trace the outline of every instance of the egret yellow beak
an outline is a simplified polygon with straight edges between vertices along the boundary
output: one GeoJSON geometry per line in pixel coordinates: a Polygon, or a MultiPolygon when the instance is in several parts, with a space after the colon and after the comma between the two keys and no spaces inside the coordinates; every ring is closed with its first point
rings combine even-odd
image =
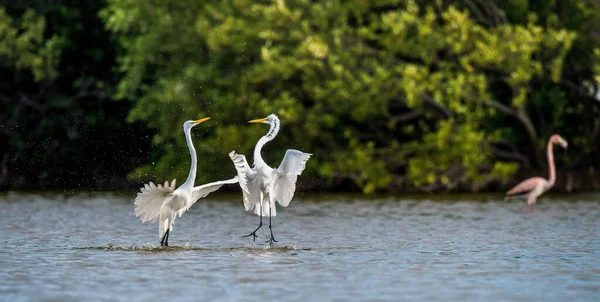
{"type": "Polygon", "coordinates": [[[206,118],[199,119],[192,122],[193,125],[196,125],[206,121],[210,119],[210,117],[204,117],[206,118]]]}
{"type": "Polygon", "coordinates": [[[265,118],[257,119],[249,121],[249,123],[261,123],[265,122],[268,118],[268,117],[265,118]]]}

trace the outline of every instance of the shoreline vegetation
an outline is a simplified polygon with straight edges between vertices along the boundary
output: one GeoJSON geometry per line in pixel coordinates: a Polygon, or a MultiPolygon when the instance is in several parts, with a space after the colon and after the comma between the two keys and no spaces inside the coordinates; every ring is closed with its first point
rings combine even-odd
{"type": "MultiPolygon", "coordinates": [[[[522,204],[526,208],[525,200],[519,199],[504,200],[504,192],[448,192],[435,194],[420,192],[398,193],[380,192],[369,194],[364,194],[359,190],[354,192],[342,191],[335,192],[329,191],[305,191],[297,192],[294,197],[300,200],[314,202],[329,201],[333,199],[339,199],[349,203],[358,199],[384,202],[419,202],[423,201],[440,202],[493,202],[522,204]]],[[[37,198],[62,201],[78,200],[88,198],[99,198],[112,197],[121,199],[126,203],[133,203],[138,187],[126,189],[109,191],[105,190],[84,190],[72,189],[50,190],[27,190],[23,191],[13,190],[0,192],[0,197],[9,200],[26,196],[30,200],[37,198]]],[[[599,191],[570,193],[549,191],[539,198],[540,203],[548,204],[554,200],[565,200],[569,202],[581,201],[586,202],[597,202],[600,195],[599,191]]],[[[224,187],[206,200],[237,203],[243,203],[239,189],[234,186],[224,187]]]]}
{"type": "MultiPolygon", "coordinates": [[[[94,193],[111,192],[119,194],[127,194],[133,192],[138,192],[145,182],[123,179],[121,180],[100,180],[101,184],[87,184],[83,183],[66,185],[46,185],[3,187],[0,192],[38,193],[44,191],[59,193],[85,193],[90,192],[94,193]]],[[[600,177],[593,173],[571,173],[562,176],[558,175],[556,183],[547,194],[580,193],[589,193],[600,192],[600,177]]],[[[500,184],[497,186],[475,191],[470,188],[458,188],[448,191],[428,191],[415,187],[406,186],[379,190],[371,194],[386,196],[386,195],[407,194],[463,194],[467,193],[486,194],[503,194],[520,180],[537,175],[524,174],[520,178],[518,173],[514,178],[515,183],[500,184]]],[[[342,181],[330,184],[325,181],[311,177],[307,177],[297,183],[297,194],[330,194],[361,193],[362,189],[350,181],[342,181]]],[[[239,193],[239,188],[232,186],[224,186],[219,191],[223,193],[239,193]]],[[[147,182],[151,181],[157,183],[162,181],[149,179],[147,182]]]]}
{"type": "Polygon", "coordinates": [[[236,172],[227,155],[231,150],[250,155],[263,130],[248,125],[249,118],[276,113],[281,119],[283,132],[265,151],[267,164],[280,162],[287,147],[314,153],[297,185],[302,192],[427,193],[503,192],[529,176],[548,177],[545,148],[549,137],[557,132],[569,142],[568,150],[555,150],[557,181],[550,193],[600,191],[600,5],[597,1],[575,0],[558,1],[402,0],[362,1],[203,1],[199,2],[100,0],[76,2],[22,0],[0,2],[0,104],[5,110],[0,111],[0,191],[19,190],[136,190],[146,181],[184,180],[190,163],[181,126],[184,120],[212,117],[211,121],[192,135],[198,150],[197,184],[230,178],[236,172]]]}

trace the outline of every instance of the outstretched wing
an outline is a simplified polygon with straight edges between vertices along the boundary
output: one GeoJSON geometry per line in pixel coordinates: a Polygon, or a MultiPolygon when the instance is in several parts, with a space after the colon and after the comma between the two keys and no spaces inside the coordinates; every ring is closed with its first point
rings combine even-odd
{"type": "Polygon", "coordinates": [[[193,187],[191,197],[191,202],[177,212],[177,214],[179,217],[190,208],[195,202],[213,192],[217,190],[222,186],[226,184],[233,184],[238,182],[238,177],[236,176],[231,179],[209,183],[199,186],[193,187]]]}
{"type": "Polygon", "coordinates": [[[506,193],[507,196],[511,196],[528,194],[539,186],[543,185],[544,179],[540,177],[534,177],[525,180],[518,184],[506,193]]]}
{"type": "Polygon", "coordinates": [[[300,175],[305,168],[306,163],[312,154],[306,153],[292,149],[288,149],[279,167],[273,171],[273,185],[272,196],[275,201],[279,202],[282,206],[287,207],[292,199],[293,198],[296,186],[297,176],[300,175]]]}
{"type": "Polygon", "coordinates": [[[175,189],[176,180],[174,178],[170,185],[167,181],[162,185],[156,185],[152,182],[145,184],[140,193],[138,193],[134,203],[135,207],[135,214],[137,218],[138,216],[143,223],[148,221],[155,222],[159,216],[162,206],[173,198],[173,193],[175,189]]]}
{"type": "Polygon", "coordinates": [[[248,212],[248,210],[252,209],[253,203],[258,202],[258,191],[250,190],[250,183],[254,181],[256,177],[256,172],[252,170],[247,161],[245,156],[241,154],[237,154],[235,151],[231,151],[229,155],[234,164],[237,171],[239,184],[242,190],[243,194],[243,199],[245,208],[248,212]]]}

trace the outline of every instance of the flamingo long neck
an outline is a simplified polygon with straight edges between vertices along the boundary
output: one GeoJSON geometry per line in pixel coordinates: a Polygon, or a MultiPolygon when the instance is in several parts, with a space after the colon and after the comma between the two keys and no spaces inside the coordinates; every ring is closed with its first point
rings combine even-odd
{"type": "Polygon", "coordinates": [[[259,139],[255,147],[254,154],[254,166],[255,166],[259,163],[264,163],[264,161],[261,156],[261,150],[264,145],[268,142],[274,139],[277,135],[279,131],[280,127],[280,121],[279,119],[275,117],[272,121],[268,133],[259,139]]]}
{"type": "Polygon", "coordinates": [[[189,185],[187,186],[193,187],[194,185],[196,175],[197,165],[197,156],[195,148],[192,141],[191,134],[191,128],[189,128],[184,130],[187,144],[190,153],[191,159],[190,171],[184,185],[189,185]]]}
{"type": "Polygon", "coordinates": [[[547,157],[549,169],[549,185],[552,186],[555,184],[556,179],[556,175],[554,159],[553,154],[553,145],[552,141],[549,141],[547,147],[547,157]]]}

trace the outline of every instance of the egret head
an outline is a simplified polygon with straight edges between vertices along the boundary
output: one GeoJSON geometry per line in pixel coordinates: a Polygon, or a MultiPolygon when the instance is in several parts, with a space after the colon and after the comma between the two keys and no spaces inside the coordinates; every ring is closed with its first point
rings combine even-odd
{"type": "Polygon", "coordinates": [[[184,123],[184,130],[188,130],[201,123],[206,121],[210,119],[210,117],[206,117],[201,119],[195,120],[189,120],[184,123]]]}
{"type": "Polygon", "coordinates": [[[557,144],[566,149],[568,146],[568,142],[558,134],[555,134],[551,136],[551,139],[550,139],[553,144],[557,144]]]}
{"type": "Polygon", "coordinates": [[[274,114],[270,114],[269,116],[265,118],[257,119],[249,121],[249,123],[263,123],[271,125],[272,124],[277,120],[279,120],[277,116],[274,114]]]}

